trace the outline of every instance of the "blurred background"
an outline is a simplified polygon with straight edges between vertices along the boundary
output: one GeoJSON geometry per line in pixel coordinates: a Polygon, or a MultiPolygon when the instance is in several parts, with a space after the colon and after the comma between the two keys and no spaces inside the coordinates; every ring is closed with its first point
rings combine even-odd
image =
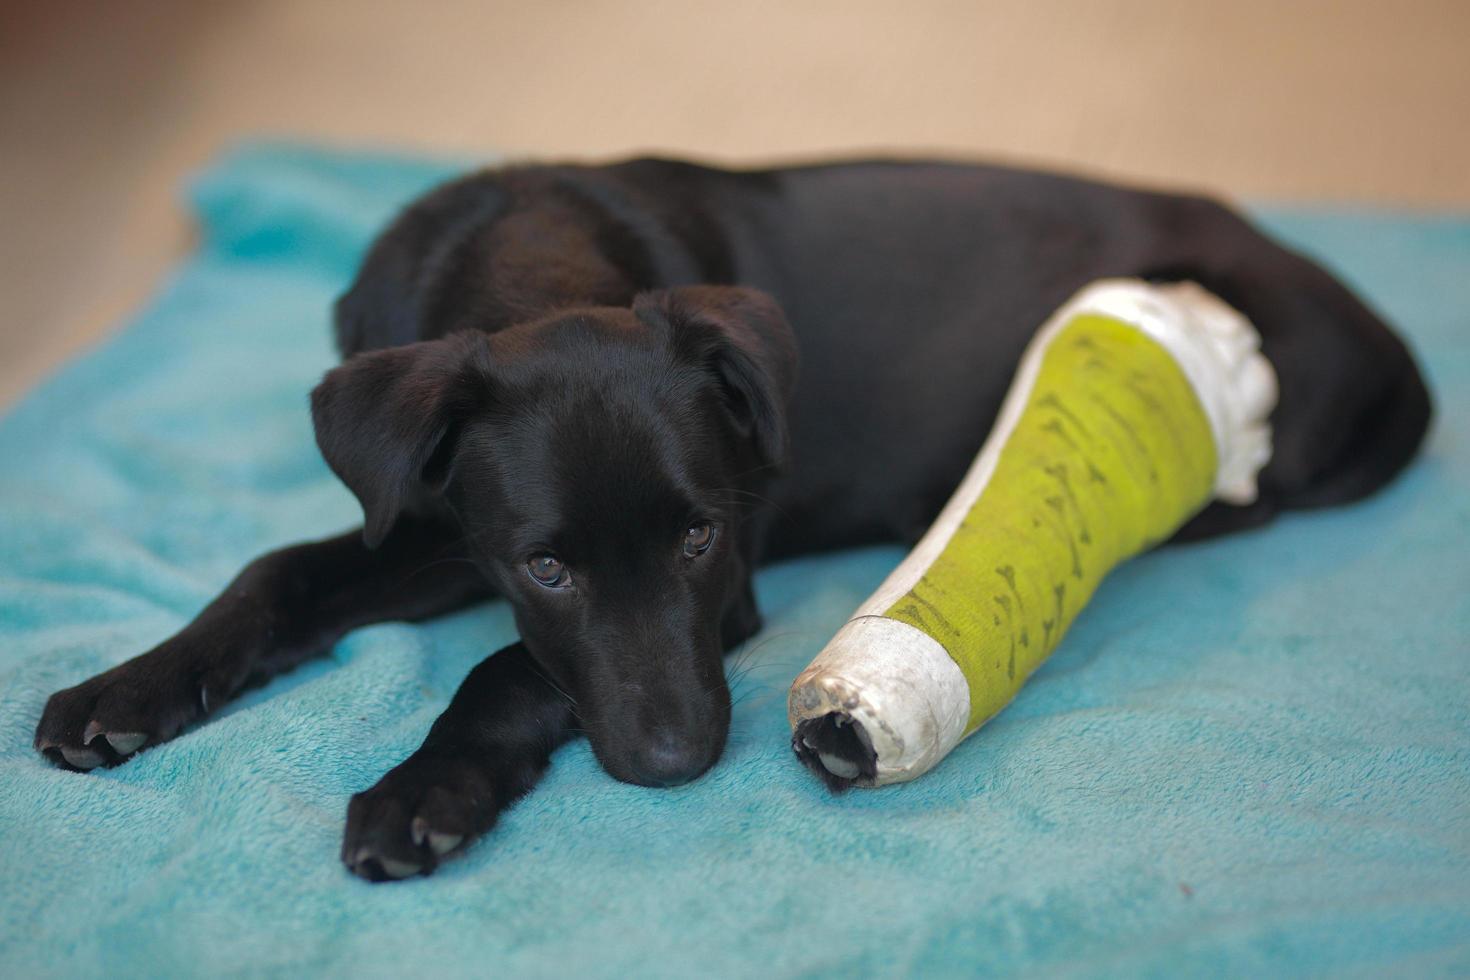
{"type": "Polygon", "coordinates": [[[182,179],[232,143],[264,135],[460,156],[601,157],[654,150],[734,163],[870,151],[994,158],[1157,184],[1208,189],[1234,198],[1458,211],[1470,210],[1470,3],[1465,0],[1236,0],[1214,3],[1126,0],[999,2],[798,0],[779,3],[630,0],[399,3],[325,0],[0,0],[0,406],[8,403],[141,302],[190,242],[190,224],[177,199],[182,179]]]}

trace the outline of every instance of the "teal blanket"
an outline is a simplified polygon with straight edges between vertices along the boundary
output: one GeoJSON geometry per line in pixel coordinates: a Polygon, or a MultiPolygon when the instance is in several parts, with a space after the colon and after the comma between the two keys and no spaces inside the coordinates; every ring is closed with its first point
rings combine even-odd
{"type": "Polygon", "coordinates": [[[347,799],[413,750],[470,666],[514,636],[508,609],[497,602],[423,626],[385,624],[351,634],[326,657],[241,700],[205,727],[116,769],[83,775],[50,768],[29,747],[46,696],[147,648],[184,624],[248,558],[265,549],[354,525],[359,509],[318,458],[309,426],[306,393],[332,360],[327,313],[368,238],[404,199],[449,172],[449,164],[271,146],[233,153],[193,185],[201,245],[133,324],[33,392],[0,426],[0,976],[379,975],[787,975],[1456,973],[1470,968],[1470,219],[1276,210],[1261,216],[1271,228],[1336,267],[1404,330],[1426,366],[1440,411],[1424,457],[1387,492],[1350,509],[1291,516],[1258,533],[1146,555],[1110,577],[1060,649],[1008,710],[917,783],[832,797],[792,759],[783,710],[788,682],[901,556],[891,547],[794,562],[762,572],[758,587],[768,623],[736,685],[734,732],[722,763],[697,783],[666,791],[623,785],[604,775],[583,743],[559,751],[548,779],[479,844],[431,878],[375,887],[349,876],[336,857],[347,799]]]}

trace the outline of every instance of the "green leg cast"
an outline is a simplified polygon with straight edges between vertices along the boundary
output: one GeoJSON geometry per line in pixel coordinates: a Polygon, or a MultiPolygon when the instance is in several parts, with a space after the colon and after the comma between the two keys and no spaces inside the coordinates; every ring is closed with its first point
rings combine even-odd
{"type": "Polygon", "coordinates": [[[1088,288],[1045,325],[1025,357],[992,435],[962,485],[922,542],[796,681],[788,704],[798,753],[838,782],[877,784],[914,778],[1003,708],[1057,645],[1110,569],[1166,539],[1213,498],[1248,500],[1254,491],[1254,474],[1269,456],[1269,431],[1263,422],[1275,400],[1274,376],[1256,350],[1258,339],[1244,319],[1198,288],[1111,281],[1088,288]]]}

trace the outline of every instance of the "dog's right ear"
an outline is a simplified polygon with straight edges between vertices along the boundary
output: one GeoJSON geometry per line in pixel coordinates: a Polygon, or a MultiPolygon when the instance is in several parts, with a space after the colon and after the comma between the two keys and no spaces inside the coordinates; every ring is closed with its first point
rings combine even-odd
{"type": "Polygon", "coordinates": [[[318,447],[331,469],[357,497],[364,511],[364,542],[373,549],[384,539],[409,501],[418,493],[440,491],[448,478],[455,434],[460,423],[487,401],[490,388],[490,361],[485,336],[470,332],[431,341],[360,353],[327,373],[310,397],[318,447]]]}
{"type": "Polygon", "coordinates": [[[668,330],[677,348],[708,367],[725,392],[725,400],[737,429],[748,435],[764,466],[777,471],[787,463],[789,438],[787,412],[796,381],[799,358],[795,336],[775,298],[753,288],[716,285],[694,285],[644,293],[635,298],[632,311],[647,324],[668,330]]]}

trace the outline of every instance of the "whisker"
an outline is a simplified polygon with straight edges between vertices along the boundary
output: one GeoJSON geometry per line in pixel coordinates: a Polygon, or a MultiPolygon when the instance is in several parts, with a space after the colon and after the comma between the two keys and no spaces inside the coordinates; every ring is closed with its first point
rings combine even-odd
{"type": "Polygon", "coordinates": [[[575,713],[577,709],[577,704],[574,698],[564,690],[527,658],[526,666],[554,691],[562,697],[572,709],[575,713]]]}
{"type": "Polygon", "coordinates": [[[792,519],[791,514],[777,502],[766,496],[757,492],[737,487],[714,488],[711,492],[717,494],[737,494],[751,498],[755,501],[769,505],[788,520],[792,519]]]}

